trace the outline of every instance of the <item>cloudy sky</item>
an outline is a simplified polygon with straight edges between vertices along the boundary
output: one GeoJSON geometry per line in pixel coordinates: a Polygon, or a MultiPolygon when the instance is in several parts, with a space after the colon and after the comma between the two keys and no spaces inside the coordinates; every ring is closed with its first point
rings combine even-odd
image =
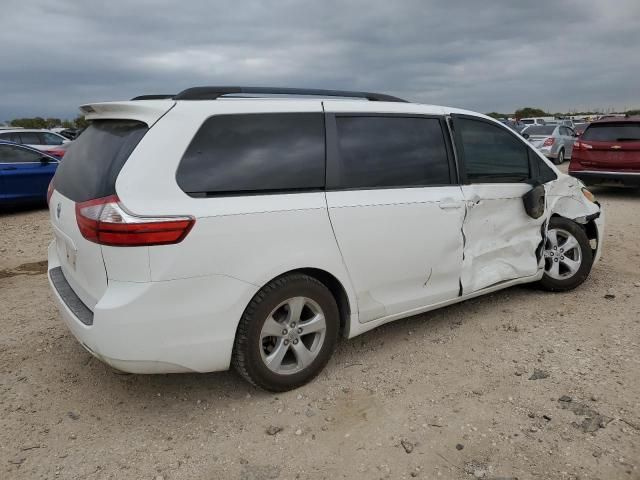
{"type": "Polygon", "coordinates": [[[489,0],[341,1],[247,1],[221,2],[197,0],[171,2],[139,0],[2,0],[2,27],[0,31],[0,121],[31,115],[71,117],[77,115],[77,106],[86,102],[126,99],[144,93],[173,93],[195,85],[248,85],[356,89],[390,93],[414,101],[462,107],[480,111],[511,112],[521,106],[537,106],[552,111],[599,108],[640,108],[640,0],[489,0]]]}

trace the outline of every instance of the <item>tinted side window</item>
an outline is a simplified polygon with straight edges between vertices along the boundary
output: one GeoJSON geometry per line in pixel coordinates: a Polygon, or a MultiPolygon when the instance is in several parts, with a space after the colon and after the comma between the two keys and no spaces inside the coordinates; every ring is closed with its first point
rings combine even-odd
{"type": "Polygon", "coordinates": [[[32,145],[37,145],[42,144],[42,142],[38,133],[36,132],[20,132],[20,138],[21,142],[20,143],[32,145]]]}
{"type": "Polygon", "coordinates": [[[447,185],[451,183],[447,153],[442,129],[439,119],[409,117],[350,116],[336,117],[338,146],[340,161],[340,178],[338,187],[347,188],[403,187],[433,185],[447,185]]]}
{"type": "Polygon", "coordinates": [[[44,132],[40,134],[42,140],[42,144],[47,145],[60,145],[64,142],[61,138],[56,135],[46,132],[44,132]]]}
{"type": "Polygon", "coordinates": [[[324,120],[322,113],[274,113],[267,114],[217,115],[206,120],[192,140],[179,165],[176,177],[178,185],[188,194],[201,195],[210,195],[248,192],[289,191],[324,188],[325,170],[324,120]]]}
{"type": "Polygon", "coordinates": [[[0,145],[0,163],[17,163],[40,162],[43,155],[24,148],[21,148],[8,145],[0,145]]]}
{"type": "Polygon", "coordinates": [[[482,121],[464,118],[459,118],[455,125],[458,130],[458,138],[462,148],[467,179],[472,182],[516,182],[525,181],[530,178],[528,155],[526,145],[504,128],[482,121]]]}

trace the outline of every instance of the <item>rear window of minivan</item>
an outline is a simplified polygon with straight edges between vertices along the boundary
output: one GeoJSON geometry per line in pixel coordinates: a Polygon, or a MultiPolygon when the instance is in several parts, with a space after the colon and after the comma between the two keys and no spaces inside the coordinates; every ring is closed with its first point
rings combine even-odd
{"type": "Polygon", "coordinates": [[[279,113],[218,115],[208,118],[195,135],[181,161],[176,174],[177,183],[184,192],[194,197],[238,194],[291,192],[323,189],[325,184],[325,155],[324,122],[322,113],[279,113]]]}
{"type": "Polygon", "coordinates": [[[60,163],[53,180],[55,189],[60,193],[75,202],[81,202],[116,194],[115,185],[117,177],[128,158],[148,130],[147,125],[139,121],[127,120],[96,120],[70,145],[60,163]]]}
{"type": "Polygon", "coordinates": [[[604,123],[592,123],[584,132],[582,138],[584,140],[593,141],[612,142],[635,141],[640,141],[640,122],[608,122],[604,123]]]}

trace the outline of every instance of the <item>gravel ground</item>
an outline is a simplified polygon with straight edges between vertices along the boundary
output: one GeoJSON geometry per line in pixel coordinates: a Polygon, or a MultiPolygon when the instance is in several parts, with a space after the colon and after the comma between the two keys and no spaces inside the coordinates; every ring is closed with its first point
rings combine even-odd
{"type": "Polygon", "coordinates": [[[551,294],[523,286],[387,325],[350,341],[342,341],[331,363],[315,382],[290,393],[275,395],[253,389],[233,373],[160,375],[150,376],[117,374],[84,351],[60,321],[46,281],[46,248],[51,236],[45,209],[0,213],[0,478],[175,479],[437,478],[640,479],[640,243],[639,190],[593,189],[607,211],[607,233],[603,258],[584,285],[571,293],[551,294]]]}

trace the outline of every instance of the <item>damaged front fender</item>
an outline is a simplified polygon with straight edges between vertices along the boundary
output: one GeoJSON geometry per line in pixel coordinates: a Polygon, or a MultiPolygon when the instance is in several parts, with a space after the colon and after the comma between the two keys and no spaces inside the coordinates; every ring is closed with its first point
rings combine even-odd
{"type": "Polygon", "coordinates": [[[557,180],[550,182],[547,186],[547,198],[548,218],[555,215],[570,219],[583,226],[592,244],[594,264],[598,261],[601,255],[604,232],[604,214],[601,205],[588,199],[583,192],[584,185],[579,180],[567,175],[560,174],[557,180]]]}

